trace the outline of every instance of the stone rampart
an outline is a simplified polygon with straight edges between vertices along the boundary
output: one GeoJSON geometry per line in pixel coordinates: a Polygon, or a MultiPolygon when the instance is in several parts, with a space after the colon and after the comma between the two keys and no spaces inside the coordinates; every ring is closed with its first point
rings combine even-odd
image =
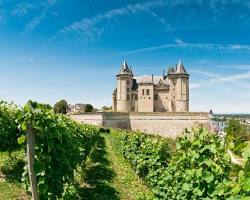
{"type": "Polygon", "coordinates": [[[77,115],[72,115],[71,117],[79,122],[101,126],[114,128],[118,128],[130,130],[138,130],[146,133],[153,134],[161,135],[161,136],[174,138],[179,135],[183,133],[186,128],[189,129],[198,124],[202,124],[210,130],[210,122],[209,118],[208,113],[196,113],[192,112],[186,113],[130,113],[108,112],[104,112],[102,113],[93,113],[77,115]]]}

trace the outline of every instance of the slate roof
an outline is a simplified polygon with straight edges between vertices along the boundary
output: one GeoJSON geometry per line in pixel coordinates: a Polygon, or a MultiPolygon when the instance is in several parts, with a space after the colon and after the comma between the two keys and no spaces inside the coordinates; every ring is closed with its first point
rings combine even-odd
{"type": "Polygon", "coordinates": [[[185,74],[187,74],[186,70],[185,70],[184,66],[181,61],[180,59],[179,62],[177,66],[176,73],[185,74]]]}
{"type": "Polygon", "coordinates": [[[128,66],[127,62],[126,61],[125,59],[123,63],[121,66],[121,68],[119,74],[128,74],[133,75],[132,68],[128,66]]]}
{"type": "Polygon", "coordinates": [[[152,76],[146,75],[141,76],[133,77],[136,79],[137,83],[154,83],[152,84],[157,85],[161,79],[163,83],[167,85],[171,84],[170,83],[169,81],[166,77],[160,76],[153,76],[153,80],[152,81],[152,76]]]}

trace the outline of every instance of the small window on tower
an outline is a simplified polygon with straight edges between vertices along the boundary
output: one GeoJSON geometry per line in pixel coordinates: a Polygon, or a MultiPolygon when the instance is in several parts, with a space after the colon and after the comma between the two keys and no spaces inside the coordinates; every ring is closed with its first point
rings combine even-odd
{"type": "Polygon", "coordinates": [[[127,88],[127,92],[131,91],[129,90],[131,89],[127,88]]]}
{"type": "Polygon", "coordinates": [[[135,94],[135,100],[138,100],[138,96],[139,95],[135,94]]]}
{"type": "Polygon", "coordinates": [[[150,90],[148,89],[146,89],[146,95],[150,95],[150,90]]]}
{"type": "Polygon", "coordinates": [[[128,94],[127,96],[127,100],[130,100],[130,96],[128,94]]]}
{"type": "Polygon", "coordinates": [[[130,83],[128,79],[127,82],[128,86],[130,83]]]}
{"type": "Polygon", "coordinates": [[[154,96],[154,100],[158,100],[158,95],[156,93],[154,96]]]}
{"type": "Polygon", "coordinates": [[[144,88],[142,91],[142,95],[144,95],[144,88]]]}

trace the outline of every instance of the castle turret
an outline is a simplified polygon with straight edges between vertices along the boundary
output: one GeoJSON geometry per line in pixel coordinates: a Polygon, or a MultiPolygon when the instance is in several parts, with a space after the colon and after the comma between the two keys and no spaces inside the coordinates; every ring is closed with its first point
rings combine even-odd
{"type": "Polygon", "coordinates": [[[117,84],[116,103],[116,111],[121,112],[131,112],[131,105],[132,95],[131,91],[133,83],[133,75],[132,68],[128,66],[127,62],[125,60],[121,66],[121,68],[119,74],[116,76],[117,80],[117,84]]]}
{"type": "Polygon", "coordinates": [[[176,66],[176,68],[172,67],[169,68],[168,73],[168,77],[170,81],[170,93],[171,99],[170,106],[172,112],[188,112],[189,110],[189,75],[186,71],[184,66],[180,60],[179,62],[176,66]]]}
{"type": "Polygon", "coordinates": [[[186,71],[181,61],[179,61],[176,71],[177,76],[176,91],[176,112],[188,112],[189,110],[189,75],[186,71]]]}

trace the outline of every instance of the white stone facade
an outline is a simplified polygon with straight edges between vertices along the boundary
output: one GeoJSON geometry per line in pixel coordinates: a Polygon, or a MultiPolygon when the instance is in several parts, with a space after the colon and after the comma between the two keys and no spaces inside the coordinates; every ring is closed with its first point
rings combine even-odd
{"type": "Polygon", "coordinates": [[[119,74],[116,76],[117,80],[117,87],[113,93],[113,102],[112,107],[113,111],[124,112],[189,112],[189,76],[180,60],[174,69],[174,67],[169,67],[167,75],[163,74],[162,76],[134,76],[131,67],[129,67],[125,60],[121,67],[119,74]]]}

